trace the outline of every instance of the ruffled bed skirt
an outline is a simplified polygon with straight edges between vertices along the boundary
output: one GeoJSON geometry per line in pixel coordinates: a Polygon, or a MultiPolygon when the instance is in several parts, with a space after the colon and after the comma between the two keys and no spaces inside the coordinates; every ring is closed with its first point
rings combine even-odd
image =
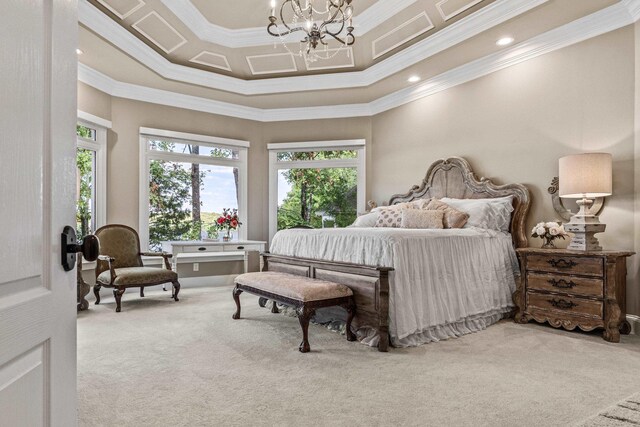
{"type": "MultiPolygon", "coordinates": [[[[428,343],[455,338],[483,330],[503,319],[510,316],[513,310],[514,306],[508,306],[503,308],[489,311],[489,312],[470,316],[453,323],[438,325],[419,331],[402,338],[391,336],[391,346],[398,348],[413,347],[428,343]]],[[[320,324],[335,332],[345,334],[346,326],[346,312],[338,307],[320,308],[311,320],[313,323],[320,324]]],[[[363,344],[373,347],[377,347],[379,340],[379,335],[376,329],[368,327],[361,327],[356,332],[358,340],[363,344]]],[[[294,309],[288,306],[278,305],[280,313],[293,317],[297,315],[294,309]]],[[[270,309],[272,302],[270,300],[266,307],[270,309]]]]}

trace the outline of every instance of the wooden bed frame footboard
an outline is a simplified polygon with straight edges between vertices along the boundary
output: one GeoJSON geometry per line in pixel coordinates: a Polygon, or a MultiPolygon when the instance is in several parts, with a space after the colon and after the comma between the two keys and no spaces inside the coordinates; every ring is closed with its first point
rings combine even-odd
{"type": "Polygon", "coordinates": [[[394,268],[370,266],[340,262],[334,262],[277,255],[266,252],[262,253],[264,261],[263,271],[273,271],[282,272],[344,284],[353,290],[356,306],[356,313],[352,324],[357,328],[365,326],[377,329],[380,337],[378,350],[382,352],[388,351],[389,341],[389,273],[394,268]]]}

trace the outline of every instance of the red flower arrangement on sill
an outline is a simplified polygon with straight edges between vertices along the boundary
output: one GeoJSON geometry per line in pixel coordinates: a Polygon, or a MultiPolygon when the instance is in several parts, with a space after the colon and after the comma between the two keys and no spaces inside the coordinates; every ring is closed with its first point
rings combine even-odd
{"type": "Polygon", "coordinates": [[[223,237],[223,241],[229,241],[231,237],[230,234],[231,230],[235,230],[242,224],[239,219],[237,209],[224,208],[223,213],[216,221],[217,229],[226,231],[223,237]]]}

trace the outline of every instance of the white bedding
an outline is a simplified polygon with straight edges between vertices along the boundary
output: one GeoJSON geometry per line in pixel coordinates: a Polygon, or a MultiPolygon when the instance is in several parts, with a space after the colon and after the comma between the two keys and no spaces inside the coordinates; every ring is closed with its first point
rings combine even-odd
{"type": "MultiPolygon", "coordinates": [[[[275,235],[270,250],[274,254],[387,267],[396,269],[391,273],[389,314],[391,343],[397,347],[413,346],[478,331],[499,320],[513,308],[512,296],[519,268],[510,234],[474,228],[464,229],[430,230],[379,228],[347,228],[314,230],[300,229],[282,230],[275,235]]],[[[365,335],[363,342],[376,346],[379,338],[371,331],[359,331],[360,335],[365,335]]]]}

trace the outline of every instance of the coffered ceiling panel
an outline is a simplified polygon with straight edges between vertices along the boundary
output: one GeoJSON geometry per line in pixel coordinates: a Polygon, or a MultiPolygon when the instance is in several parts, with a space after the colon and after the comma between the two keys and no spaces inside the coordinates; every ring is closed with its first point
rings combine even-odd
{"type": "Polygon", "coordinates": [[[120,19],[124,19],[126,18],[140,8],[146,4],[143,0],[98,0],[99,3],[109,10],[120,19]]]}
{"type": "Polygon", "coordinates": [[[177,30],[155,11],[152,11],[131,25],[139,33],[164,51],[169,54],[188,42],[177,30]]]}
{"type": "Polygon", "coordinates": [[[373,41],[372,45],[373,59],[377,58],[389,52],[424,33],[435,28],[432,22],[425,11],[418,15],[402,23],[392,30],[373,41]]]}
{"type": "Polygon", "coordinates": [[[336,48],[326,50],[331,57],[327,59],[306,64],[307,69],[312,71],[317,70],[348,68],[355,67],[353,49],[350,47],[342,49],[336,48]]]}
{"type": "Polygon", "coordinates": [[[440,0],[436,5],[441,17],[446,21],[447,21],[455,17],[464,12],[470,8],[481,2],[483,0],[440,0]]]}
{"type": "Polygon", "coordinates": [[[275,53],[277,54],[272,54],[248,56],[246,58],[253,75],[259,75],[279,73],[287,73],[296,72],[297,68],[294,56],[290,53],[275,53]]]}
{"type": "Polygon", "coordinates": [[[229,63],[226,56],[211,52],[203,51],[188,61],[194,63],[224,70],[231,71],[229,63]]]}

